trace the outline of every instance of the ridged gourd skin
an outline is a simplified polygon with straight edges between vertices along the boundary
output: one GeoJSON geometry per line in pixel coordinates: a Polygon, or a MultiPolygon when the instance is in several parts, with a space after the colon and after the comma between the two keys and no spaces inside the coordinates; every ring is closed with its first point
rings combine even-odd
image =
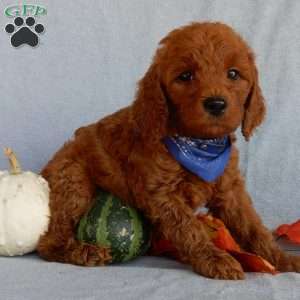
{"type": "Polygon", "coordinates": [[[12,174],[7,171],[0,171],[0,255],[9,256],[22,255],[31,252],[35,250],[40,236],[47,230],[50,216],[49,203],[49,190],[48,183],[40,176],[30,171],[22,172],[19,174],[12,174]]]}
{"type": "Polygon", "coordinates": [[[150,245],[150,226],[146,219],[135,209],[126,205],[122,204],[121,200],[115,196],[111,194],[99,189],[96,194],[95,203],[88,213],[84,215],[79,223],[77,230],[77,239],[89,243],[111,248],[112,259],[112,263],[125,262],[144,254],[148,249],[150,245]]]}

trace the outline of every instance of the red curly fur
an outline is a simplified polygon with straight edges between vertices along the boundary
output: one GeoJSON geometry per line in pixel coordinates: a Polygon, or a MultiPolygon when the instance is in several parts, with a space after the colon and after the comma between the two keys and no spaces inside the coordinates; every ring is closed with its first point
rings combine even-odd
{"type": "Polygon", "coordinates": [[[64,145],[41,172],[51,187],[50,201],[51,217],[48,231],[41,237],[38,247],[39,255],[48,260],[90,266],[107,264],[111,258],[108,249],[77,241],[74,234],[75,228],[82,215],[91,207],[96,185],[111,192],[145,213],[154,225],[157,231],[172,242],[186,262],[198,273],[211,278],[240,279],[245,276],[239,263],[225,252],[216,248],[211,242],[201,224],[194,215],[194,208],[205,205],[214,216],[222,219],[235,238],[244,249],[260,255],[271,262],[281,271],[300,271],[300,259],[283,253],[273,240],[272,235],[262,223],[253,207],[238,166],[238,152],[234,144],[229,164],[226,168],[224,174],[212,183],[205,182],[182,167],[171,157],[161,140],[164,136],[177,134],[187,136],[206,138],[219,137],[229,135],[234,143],[234,132],[240,124],[247,141],[264,117],[265,107],[258,81],[258,75],[251,50],[238,34],[226,25],[218,23],[194,23],[173,31],[161,41],[159,48],[148,71],[140,82],[136,98],[133,104],[95,123],[77,130],[73,139],[64,145]],[[227,108],[224,114],[215,118],[205,111],[203,104],[204,99],[212,96],[221,96],[227,100],[227,108]],[[228,69],[234,68],[239,70],[241,77],[236,80],[231,80],[226,76],[228,69]],[[193,78],[188,82],[179,81],[178,76],[186,71],[192,72],[193,78]]]}

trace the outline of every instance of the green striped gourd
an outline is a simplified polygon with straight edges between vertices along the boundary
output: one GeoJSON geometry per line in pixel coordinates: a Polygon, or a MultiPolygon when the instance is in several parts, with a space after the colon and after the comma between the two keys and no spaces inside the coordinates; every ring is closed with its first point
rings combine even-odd
{"type": "Polygon", "coordinates": [[[85,242],[107,247],[111,248],[112,262],[125,262],[145,253],[148,249],[150,245],[150,227],[142,215],[133,208],[123,204],[120,199],[113,195],[102,190],[98,190],[95,197],[95,202],[92,208],[84,215],[79,223],[77,230],[77,239],[85,242]]]}

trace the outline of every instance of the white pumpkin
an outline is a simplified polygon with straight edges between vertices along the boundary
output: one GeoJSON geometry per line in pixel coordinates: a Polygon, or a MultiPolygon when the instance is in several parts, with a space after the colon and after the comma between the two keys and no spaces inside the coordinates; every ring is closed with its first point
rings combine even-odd
{"type": "Polygon", "coordinates": [[[34,251],[36,248],[40,235],[44,233],[48,227],[50,213],[49,206],[49,189],[47,181],[40,176],[30,171],[22,172],[21,168],[13,152],[10,148],[5,148],[4,151],[9,160],[11,167],[11,171],[0,171],[0,255],[10,256],[21,255],[34,251]]]}

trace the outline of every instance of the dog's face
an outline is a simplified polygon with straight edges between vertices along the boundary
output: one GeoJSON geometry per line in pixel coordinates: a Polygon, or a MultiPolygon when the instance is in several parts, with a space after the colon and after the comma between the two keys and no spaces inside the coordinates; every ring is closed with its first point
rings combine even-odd
{"type": "Polygon", "coordinates": [[[240,36],[233,31],[229,26],[219,23],[196,23],[174,30],[160,42],[160,47],[157,51],[152,64],[143,78],[140,82],[136,100],[133,106],[133,114],[142,136],[147,143],[160,141],[163,136],[176,134],[200,138],[211,138],[222,137],[231,133],[240,125],[244,136],[247,141],[257,126],[262,122],[265,112],[264,102],[258,82],[258,74],[255,66],[254,57],[250,49],[240,36]]]}
{"type": "MultiPolygon", "coordinates": [[[[245,119],[245,113],[257,83],[257,74],[253,57],[250,50],[243,40],[228,26],[216,23],[205,23],[188,26],[171,32],[161,43],[161,47],[157,53],[156,60],[158,64],[161,82],[169,107],[169,113],[172,125],[180,135],[205,138],[221,137],[232,133],[245,119]]],[[[260,98],[255,105],[263,105],[262,95],[255,95],[260,98]]]]}

